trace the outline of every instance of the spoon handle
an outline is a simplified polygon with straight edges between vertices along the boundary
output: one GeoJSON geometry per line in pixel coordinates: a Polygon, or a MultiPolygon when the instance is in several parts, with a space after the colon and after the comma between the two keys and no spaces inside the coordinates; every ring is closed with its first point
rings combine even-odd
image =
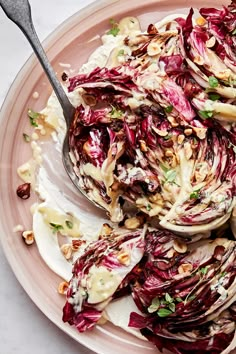
{"type": "Polygon", "coordinates": [[[56,76],[54,71],[49,61],[41,44],[37,35],[32,21],[31,12],[31,8],[28,0],[0,0],[0,5],[6,14],[8,18],[12,21],[19,27],[26,37],[31,45],[43,68],[46,74],[62,107],[65,118],[68,128],[74,113],[74,108],[66,95],[60,82],[56,76]]]}

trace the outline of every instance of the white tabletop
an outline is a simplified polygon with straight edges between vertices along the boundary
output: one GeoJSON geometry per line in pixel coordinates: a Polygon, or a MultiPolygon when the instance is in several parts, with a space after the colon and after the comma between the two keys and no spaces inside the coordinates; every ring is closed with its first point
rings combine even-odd
{"type": "MultiPolygon", "coordinates": [[[[71,354],[91,354],[92,352],[86,349],[65,334],[47,319],[32,302],[16,279],[8,264],[0,245],[0,279],[1,279],[0,292],[0,354],[62,354],[66,353],[71,354]]],[[[2,10],[0,8],[0,107],[15,76],[31,53],[31,49],[19,29],[7,19],[2,10]]],[[[74,13],[95,0],[30,0],[36,29],[41,40],[42,40],[62,22],[74,13]]]]}

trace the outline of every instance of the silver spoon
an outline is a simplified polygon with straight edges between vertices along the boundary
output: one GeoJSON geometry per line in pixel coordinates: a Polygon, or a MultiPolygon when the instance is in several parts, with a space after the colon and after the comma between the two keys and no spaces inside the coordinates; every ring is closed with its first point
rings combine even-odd
{"type": "Polygon", "coordinates": [[[60,82],[57,78],[55,73],[48,59],[36,33],[31,16],[31,8],[28,0],[0,0],[0,5],[9,19],[15,23],[21,30],[27,38],[44,70],[59,101],[62,108],[67,127],[67,132],[64,141],[62,151],[62,158],[65,170],[76,187],[87,199],[97,206],[101,208],[101,206],[89,198],[85,192],[79,185],[79,179],[76,175],[73,168],[73,164],[69,156],[69,130],[75,111],[75,109],[70,102],[60,82]]]}

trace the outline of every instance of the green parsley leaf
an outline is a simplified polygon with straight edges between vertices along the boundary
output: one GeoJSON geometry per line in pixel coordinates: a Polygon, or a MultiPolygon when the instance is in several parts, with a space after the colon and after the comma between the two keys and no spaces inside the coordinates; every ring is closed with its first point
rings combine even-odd
{"type": "Polygon", "coordinates": [[[160,301],[158,297],[155,297],[152,301],[151,305],[148,307],[148,311],[149,313],[153,313],[157,311],[160,305],[160,301]]]}
{"type": "Polygon", "coordinates": [[[199,270],[201,274],[206,275],[208,271],[208,267],[204,267],[199,270]]]}
{"type": "Polygon", "coordinates": [[[200,195],[200,193],[199,193],[201,189],[200,187],[199,189],[198,189],[194,191],[190,194],[190,199],[199,199],[200,195]]]}
{"type": "Polygon", "coordinates": [[[177,300],[175,301],[179,303],[183,302],[183,299],[179,297],[178,297],[174,299],[177,300]]]}
{"type": "Polygon", "coordinates": [[[201,110],[198,112],[202,119],[205,119],[212,118],[213,114],[213,111],[201,110]]]}
{"type": "Polygon", "coordinates": [[[164,308],[162,308],[158,310],[157,315],[162,318],[169,316],[171,313],[172,315],[172,311],[168,309],[164,308]]]}
{"type": "Polygon", "coordinates": [[[36,112],[32,111],[34,110],[29,109],[28,112],[28,116],[30,120],[31,125],[35,127],[38,127],[37,119],[39,118],[40,114],[36,112]]]}
{"type": "Polygon", "coordinates": [[[196,297],[196,295],[193,295],[189,297],[188,300],[189,302],[195,299],[196,297]]]}
{"type": "Polygon", "coordinates": [[[120,49],[122,50],[119,50],[117,56],[123,56],[125,53],[124,49],[120,49]]]}
{"type": "Polygon", "coordinates": [[[117,119],[121,118],[124,114],[125,113],[121,110],[116,108],[117,107],[111,106],[112,108],[111,113],[110,111],[111,118],[116,119],[117,119]]]}
{"type": "Polygon", "coordinates": [[[165,108],[165,112],[167,113],[171,113],[172,112],[174,107],[172,106],[174,105],[170,105],[166,107],[165,108]]]}
{"type": "Polygon", "coordinates": [[[176,307],[175,303],[170,303],[168,307],[169,307],[169,309],[173,312],[175,312],[176,308],[176,307]]]}
{"type": "Polygon", "coordinates": [[[214,92],[208,94],[210,100],[215,101],[219,100],[221,97],[218,93],[212,93],[214,92]]]}
{"type": "Polygon", "coordinates": [[[232,35],[236,35],[236,29],[234,29],[232,33],[232,35]]]}
{"type": "Polygon", "coordinates": [[[153,207],[149,204],[147,204],[146,209],[148,211],[150,211],[152,208],[153,207]]]}
{"type": "Polygon", "coordinates": [[[49,224],[53,230],[53,233],[57,233],[59,231],[63,229],[63,226],[59,224],[51,223],[49,223],[49,224]]]}
{"type": "Polygon", "coordinates": [[[169,134],[165,136],[164,139],[164,140],[168,140],[172,138],[172,134],[169,134]]]}
{"type": "Polygon", "coordinates": [[[31,140],[30,136],[28,134],[24,133],[23,134],[23,138],[25,142],[29,143],[31,140]]]}
{"type": "Polygon", "coordinates": [[[226,276],[227,274],[226,270],[224,273],[223,271],[220,275],[220,278],[222,278],[226,276]]]}
{"type": "Polygon", "coordinates": [[[217,78],[213,76],[210,76],[209,79],[209,84],[211,88],[214,88],[218,86],[219,84],[219,82],[217,78]]]}
{"type": "Polygon", "coordinates": [[[73,223],[71,221],[67,220],[66,219],[65,223],[68,228],[71,229],[73,228],[73,223]]]}
{"type": "Polygon", "coordinates": [[[174,299],[167,293],[165,295],[165,299],[167,303],[173,303],[174,299]]]}
{"type": "Polygon", "coordinates": [[[112,27],[107,33],[107,34],[112,35],[115,37],[117,36],[120,30],[117,23],[116,23],[114,19],[110,19],[110,21],[109,21],[112,27]]]}

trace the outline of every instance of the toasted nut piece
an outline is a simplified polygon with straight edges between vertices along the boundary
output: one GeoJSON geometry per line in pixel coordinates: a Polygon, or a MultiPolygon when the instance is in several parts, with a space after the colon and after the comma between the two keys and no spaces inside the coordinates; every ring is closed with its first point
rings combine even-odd
{"type": "Polygon", "coordinates": [[[173,152],[171,150],[168,150],[165,152],[165,156],[168,157],[173,157],[173,152]]]}
{"type": "Polygon", "coordinates": [[[32,245],[34,242],[34,234],[32,230],[27,230],[29,231],[23,231],[22,233],[22,237],[25,243],[25,244],[30,245],[32,245]]]}
{"type": "Polygon", "coordinates": [[[201,16],[197,18],[196,21],[197,25],[202,26],[203,26],[208,22],[201,16]]]}
{"type": "Polygon", "coordinates": [[[174,249],[179,253],[186,253],[187,249],[187,245],[184,243],[178,240],[175,240],[173,244],[174,249]]]}
{"type": "Polygon", "coordinates": [[[174,168],[177,166],[178,162],[176,155],[173,155],[171,163],[171,167],[174,168]]]}
{"type": "Polygon", "coordinates": [[[64,281],[60,283],[58,287],[58,293],[62,295],[66,295],[69,285],[69,283],[65,281],[64,281]]]}
{"type": "Polygon", "coordinates": [[[29,183],[25,183],[19,186],[18,187],[16,192],[18,197],[19,197],[24,200],[29,198],[30,196],[30,190],[31,184],[29,183]]]}
{"type": "Polygon", "coordinates": [[[81,246],[81,245],[87,241],[84,240],[72,240],[72,245],[71,247],[73,252],[79,251],[78,250],[81,246]]]}
{"type": "Polygon", "coordinates": [[[127,229],[132,229],[130,230],[138,228],[141,224],[140,219],[136,217],[131,217],[133,218],[126,219],[124,224],[127,229]]]}
{"type": "Polygon", "coordinates": [[[182,144],[185,138],[185,136],[181,134],[179,135],[177,140],[178,144],[182,144]]]}
{"type": "Polygon", "coordinates": [[[166,257],[168,258],[172,258],[174,256],[175,252],[176,251],[172,248],[167,252],[166,257]]]}
{"type": "Polygon", "coordinates": [[[155,56],[161,53],[161,48],[159,44],[154,42],[152,42],[148,45],[147,50],[147,54],[150,56],[155,56]]]}
{"type": "Polygon", "coordinates": [[[102,226],[102,227],[99,233],[100,236],[104,237],[108,236],[112,233],[113,229],[109,224],[105,223],[102,226]]]}
{"type": "Polygon", "coordinates": [[[130,255],[127,251],[123,250],[122,250],[118,253],[117,258],[117,260],[122,264],[128,266],[130,265],[130,255]]]}
{"type": "Polygon", "coordinates": [[[184,148],[185,156],[187,160],[191,160],[190,159],[192,156],[193,152],[191,146],[192,145],[188,142],[184,143],[184,148]]]}
{"type": "Polygon", "coordinates": [[[216,39],[213,35],[209,40],[206,41],[206,45],[208,48],[212,48],[215,44],[216,43],[216,39]]]}
{"type": "Polygon", "coordinates": [[[185,264],[181,264],[178,268],[178,273],[181,274],[188,273],[192,273],[190,272],[194,269],[193,268],[192,264],[184,263],[185,264]]]}
{"type": "Polygon", "coordinates": [[[140,143],[140,148],[142,152],[147,152],[148,150],[147,146],[145,141],[141,140],[139,141],[140,143]]]}
{"type": "Polygon", "coordinates": [[[68,260],[72,257],[72,253],[73,253],[71,244],[63,244],[60,249],[61,249],[61,251],[65,258],[68,260]]]}
{"type": "Polygon", "coordinates": [[[170,116],[167,116],[168,121],[171,123],[172,127],[176,127],[180,125],[179,124],[174,117],[170,116]]]}
{"type": "Polygon", "coordinates": [[[190,136],[192,134],[193,130],[190,128],[188,128],[184,130],[184,134],[187,136],[190,136]]]}
{"type": "Polygon", "coordinates": [[[68,74],[64,71],[61,76],[63,82],[64,80],[64,82],[67,81],[68,77],[68,74]]]}
{"type": "Polygon", "coordinates": [[[168,135],[168,131],[164,130],[161,130],[153,126],[152,128],[155,132],[157,134],[160,136],[164,137],[168,135]]]}
{"type": "Polygon", "coordinates": [[[160,193],[156,193],[156,194],[149,197],[150,202],[157,204],[162,206],[163,204],[163,199],[160,193]]]}

